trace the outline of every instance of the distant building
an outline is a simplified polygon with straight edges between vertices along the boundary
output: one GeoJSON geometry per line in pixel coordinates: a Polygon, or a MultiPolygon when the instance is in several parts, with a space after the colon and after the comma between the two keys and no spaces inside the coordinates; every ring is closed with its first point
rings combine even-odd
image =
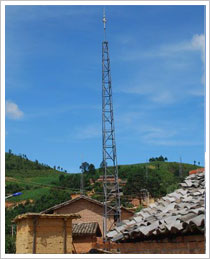
{"type": "MultiPolygon", "coordinates": [[[[87,223],[98,222],[100,229],[100,230],[103,235],[103,222],[104,206],[102,202],[93,199],[83,195],[80,195],[79,197],[54,206],[40,213],[57,214],[65,214],[78,213],[82,217],[76,222],[81,223],[87,223]]],[[[134,213],[126,208],[122,207],[121,210],[121,216],[122,220],[128,219],[134,215],[134,213]]],[[[108,219],[108,229],[110,229],[115,226],[114,225],[114,215],[108,219]]]]}
{"type": "Polygon", "coordinates": [[[140,206],[141,204],[143,207],[147,207],[149,204],[154,203],[154,198],[147,196],[148,197],[143,197],[145,198],[141,200],[141,201],[140,203],[140,199],[136,197],[137,198],[133,198],[130,202],[133,206],[133,208],[136,208],[140,206]]]}
{"type": "Polygon", "coordinates": [[[189,171],[189,175],[196,174],[202,172],[206,171],[205,170],[205,168],[200,168],[193,170],[189,171]]]}
{"type": "MultiPolygon", "coordinates": [[[[107,182],[114,183],[115,181],[114,176],[111,176],[107,177],[107,182]]],[[[127,180],[123,180],[119,178],[118,177],[118,181],[121,186],[124,186],[127,182],[127,180]]],[[[96,182],[101,183],[105,182],[104,181],[104,176],[100,176],[96,181],[96,182]]]]}

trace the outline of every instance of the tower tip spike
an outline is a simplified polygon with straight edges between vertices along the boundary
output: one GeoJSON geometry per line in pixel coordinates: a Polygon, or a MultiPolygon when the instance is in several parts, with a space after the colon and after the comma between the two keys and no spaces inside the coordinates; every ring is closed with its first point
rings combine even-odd
{"type": "Polygon", "coordinates": [[[105,6],[103,9],[103,19],[102,19],[104,26],[104,40],[106,40],[106,23],[107,21],[105,11],[105,6]]]}

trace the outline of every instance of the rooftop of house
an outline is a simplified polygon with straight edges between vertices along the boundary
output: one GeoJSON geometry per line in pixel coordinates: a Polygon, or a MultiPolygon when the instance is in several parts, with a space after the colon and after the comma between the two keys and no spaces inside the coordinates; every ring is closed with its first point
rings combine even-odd
{"type": "Polygon", "coordinates": [[[78,214],[73,213],[71,214],[48,214],[32,213],[27,213],[23,214],[16,216],[14,220],[12,221],[16,223],[17,222],[23,219],[30,218],[48,218],[53,219],[57,218],[64,219],[76,219],[80,218],[80,215],[78,214]]]}
{"type": "Polygon", "coordinates": [[[73,237],[78,236],[76,237],[83,236],[91,236],[96,235],[97,237],[101,237],[102,235],[98,222],[92,222],[88,223],[83,223],[73,224],[72,229],[73,237]]]}
{"type": "Polygon", "coordinates": [[[200,172],[204,172],[205,170],[205,168],[200,168],[193,170],[189,171],[189,175],[194,174],[196,174],[200,172]]]}
{"type": "Polygon", "coordinates": [[[184,182],[180,184],[180,188],[160,199],[146,208],[135,214],[131,219],[122,221],[112,231],[108,232],[107,237],[113,241],[125,242],[132,239],[143,239],[154,238],[173,234],[196,233],[204,233],[205,225],[205,183],[204,172],[200,173],[192,174],[187,177],[184,182]]]}
{"type": "MultiPolygon", "coordinates": [[[[80,196],[73,199],[56,205],[41,212],[42,214],[45,213],[53,213],[54,210],[64,207],[78,201],[82,199],[90,202],[100,206],[102,207],[104,206],[103,202],[101,202],[97,200],[96,200],[84,195],[80,195],[80,196]]],[[[132,213],[134,213],[129,210],[123,207],[121,207],[121,211],[122,210],[126,211],[132,214],[132,213]]],[[[114,208],[109,207],[112,209],[114,208]]]]}

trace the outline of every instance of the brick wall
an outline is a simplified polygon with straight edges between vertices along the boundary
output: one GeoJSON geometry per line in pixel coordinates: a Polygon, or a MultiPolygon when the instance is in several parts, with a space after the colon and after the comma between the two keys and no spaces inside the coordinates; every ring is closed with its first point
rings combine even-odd
{"type": "MultiPolygon", "coordinates": [[[[64,207],[54,210],[54,213],[59,214],[65,214],[78,213],[82,217],[76,221],[77,223],[92,222],[98,222],[101,231],[103,234],[103,217],[104,211],[104,207],[84,199],[80,199],[76,201],[69,204],[64,207]]],[[[122,220],[128,219],[133,216],[133,212],[122,209],[122,213],[121,214],[122,220]]],[[[111,229],[114,223],[114,217],[110,216],[107,223],[108,229],[111,229]]]]}
{"type": "Polygon", "coordinates": [[[103,245],[104,244],[96,244],[95,247],[97,249],[104,249],[106,248],[114,253],[118,251],[122,254],[204,254],[205,252],[205,239],[204,235],[190,235],[188,236],[179,236],[172,238],[167,238],[159,240],[154,240],[137,242],[127,243],[123,243],[117,244],[115,243],[103,245]]]}
{"type": "MultiPolygon", "coordinates": [[[[55,210],[54,213],[59,214],[63,214],[80,213],[78,214],[82,217],[81,218],[76,220],[76,223],[93,222],[98,222],[102,233],[103,231],[103,207],[94,203],[88,201],[83,199],[80,199],[66,206],[55,210]]],[[[109,229],[112,225],[114,221],[113,218],[109,218],[108,223],[108,227],[109,229]]]]}
{"type": "Polygon", "coordinates": [[[96,242],[96,240],[97,240],[95,236],[80,236],[76,237],[73,237],[73,253],[78,253],[76,254],[84,253],[88,253],[90,250],[91,249],[95,246],[96,242]]]}
{"type": "Polygon", "coordinates": [[[121,214],[121,220],[125,220],[130,218],[135,214],[131,211],[127,211],[129,210],[122,209],[121,214]]]}

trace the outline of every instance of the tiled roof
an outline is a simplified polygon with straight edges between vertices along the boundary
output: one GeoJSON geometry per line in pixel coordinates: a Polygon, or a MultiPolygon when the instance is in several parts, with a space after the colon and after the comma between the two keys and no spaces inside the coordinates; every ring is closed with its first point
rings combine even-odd
{"type": "MultiPolygon", "coordinates": [[[[54,210],[64,207],[77,201],[82,199],[90,202],[100,206],[103,207],[104,205],[104,203],[97,200],[96,200],[84,195],[80,195],[80,196],[71,200],[66,201],[62,203],[56,205],[45,210],[41,212],[41,214],[46,213],[53,213],[54,210]]],[[[121,207],[121,210],[123,210],[128,212],[132,214],[134,213],[132,212],[127,209],[123,207],[121,207]]],[[[111,206],[108,208],[113,209],[111,206]]]]}
{"type": "Polygon", "coordinates": [[[129,220],[125,220],[116,226],[112,231],[108,232],[107,237],[113,241],[124,241],[137,238],[139,239],[154,238],[157,236],[162,235],[182,233],[199,232],[203,233],[205,226],[205,182],[204,173],[196,173],[188,176],[183,183],[179,184],[181,188],[169,194],[137,213],[129,220]]]}
{"type": "Polygon", "coordinates": [[[96,200],[84,195],[80,195],[80,196],[75,198],[71,200],[66,201],[62,203],[56,205],[47,209],[46,210],[41,212],[42,213],[46,213],[51,212],[57,209],[64,207],[77,201],[81,199],[83,199],[98,205],[101,206],[103,206],[103,203],[99,201],[96,200]]]}
{"type": "Polygon", "coordinates": [[[101,237],[102,236],[100,228],[98,223],[96,222],[92,222],[90,223],[85,223],[73,224],[72,229],[73,236],[79,236],[96,235],[97,237],[101,237]]]}

